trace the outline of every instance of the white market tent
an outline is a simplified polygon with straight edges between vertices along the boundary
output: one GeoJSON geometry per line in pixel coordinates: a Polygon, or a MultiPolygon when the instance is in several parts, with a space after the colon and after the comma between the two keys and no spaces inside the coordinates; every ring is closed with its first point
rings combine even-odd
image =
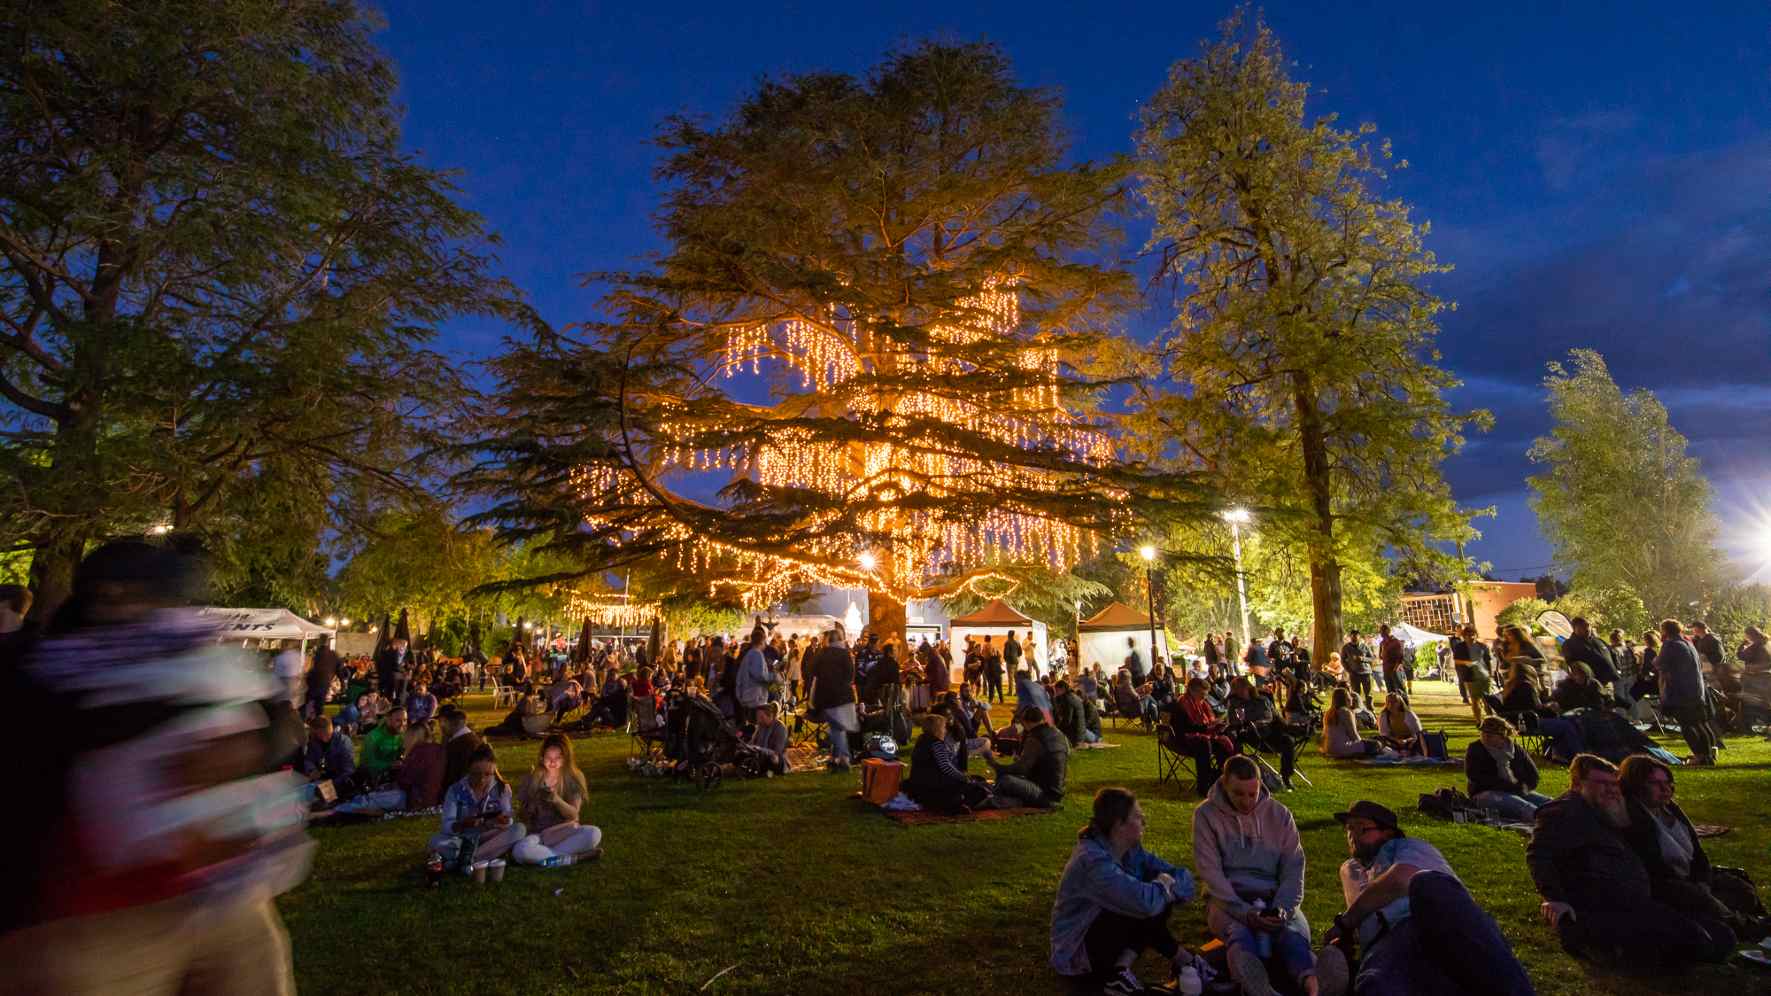
{"type": "Polygon", "coordinates": [[[308,641],[335,635],[335,630],[306,620],[285,609],[275,608],[225,608],[207,607],[199,610],[199,614],[218,627],[217,639],[221,641],[279,641],[284,640],[301,642],[304,657],[308,641]]]}
{"type": "Polygon", "coordinates": [[[1020,639],[1030,630],[1033,634],[1033,646],[1024,648],[1024,653],[1036,661],[1050,660],[1047,651],[1047,626],[1014,609],[1001,599],[994,599],[974,613],[949,619],[950,645],[954,653],[956,669],[962,669],[965,645],[968,638],[975,638],[981,643],[984,636],[990,636],[993,644],[1000,648],[1006,636],[1012,632],[1020,639]]]}
{"type": "MultiPolygon", "coordinates": [[[[1130,639],[1148,668],[1153,662],[1149,616],[1116,601],[1110,603],[1093,616],[1079,624],[1078,654],[1081,667],[1088,668],[1098,663],[1106,674],[1111,675],[1121,668],[1129,651],[1126,641],[1130,639]]],[[[1167,659],[1169,655],[1166,634],[1159,627],[1156,637],[1156,653],[1167,659]]]]}
{"type": "Polygon", "coordinates": [[[1399,622],[1392,626],[1392,634],[1402,641],[1405,646],[1420,647],[1435,642],[1447,642],[1451,639],[1447,636],[1433,633],[1404,622],[1399,622]]]}

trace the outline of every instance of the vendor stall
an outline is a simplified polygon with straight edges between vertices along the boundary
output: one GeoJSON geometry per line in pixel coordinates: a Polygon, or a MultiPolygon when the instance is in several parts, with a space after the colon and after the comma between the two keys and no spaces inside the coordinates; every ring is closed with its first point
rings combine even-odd
{"type": "MultiPolygon", "coordinates": [[[[1091,668],[1097,663],[1107,675],[1112,675],[1123,665],[1130,650],[1134,646],[1148,669],[1153,663],[1150,620],[1148,615],[1116,601],[1108,604],[1093,616],[1079,624],[1078,656],[1082,667],[1091,668]]],[[[1156,654],[1168,659],[1169,653],[1165,633],[1158,629],[1156,654]]]]}

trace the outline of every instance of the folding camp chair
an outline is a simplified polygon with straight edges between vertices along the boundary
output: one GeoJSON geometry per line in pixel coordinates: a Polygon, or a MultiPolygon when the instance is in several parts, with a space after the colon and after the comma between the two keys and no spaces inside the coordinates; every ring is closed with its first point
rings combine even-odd
{"type": "Polygon", "coordinates": [[[651,696],[629,696],[630,734],[630,759],[636,759],[643,764],[662,764],[665,726],[658,713],[656,699],[651,696]]]}
{"type": "Polygon", "coordinates": [[[1173,729],[1166,722],[1157,724],[1156,730],[1158,786],[1173,781],[1184,792],[1189,785],[1198,785],[1198,776],[1195,763],[1190,755],[1177,752],[1170,747],[1174,737],[1173,729]]]}

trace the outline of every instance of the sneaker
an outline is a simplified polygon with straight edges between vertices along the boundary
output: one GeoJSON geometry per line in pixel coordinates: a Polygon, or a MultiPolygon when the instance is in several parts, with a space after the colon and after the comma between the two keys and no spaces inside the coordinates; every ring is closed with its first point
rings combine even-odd
{"type": "Polygon", "coordinates": [[[1339,946],[1330,945],[1323,948],[1318,955],[1316,970],[1319,996],[1342,996],[1349,991],[1351,976],[1350,966],[1343,950],[1339,946]]]}
{"type": "Polygon", "coordinates": [[[1106,996],[1136,996],[1145,992],[1145,987],[1141,981],[1129,967],[1121,968],[1120,970],[1104,984],[1102,992],[1106,996]]]}
{"type": "Polygon", "coordinates": [[[1242,946],[1229,948],[1228,961],[1230,975],[1239,984],[1241,992],[1247,996],[1268,996],[1272,991],[1266,966],[1258,955],[1242,946]]]}

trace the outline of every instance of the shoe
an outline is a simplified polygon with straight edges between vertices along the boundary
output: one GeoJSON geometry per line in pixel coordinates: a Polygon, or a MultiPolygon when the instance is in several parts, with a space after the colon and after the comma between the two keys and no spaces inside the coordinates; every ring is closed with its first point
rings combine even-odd
{"type": "Polygon", "coordinates": [[[1319,996],[1343,996],[1349,990],[1350,980],[1350,968],[1344,951],[1338,946],[1330,945],[1323,948],[1318,955],[1316,967],[1319,996]]]}
{"type": "Polygon", "coordinates": [[[1282,782],[1282,786],[1285,791],[1295,791],[1296,789],[1294,783],[1289,779],[1284,779],[1282,782]]]}
{"type": "Polygon", "coordinates": [[[1145,992],[1146,988],[1136,975],[1130,968],[1126,967],[1121,969],[1104,984],[1102,992],[1106,996],[1136,996],[1145,992]]]}
{"type": "Polygon", "coordinates": [[[1231,977],[1239,984],[1241,992],[1247,996],[1268,996],[1272,991],[1266,966],[1257,954],[1242,947],[1229,948],[1228,963],[1231,977]]]}

